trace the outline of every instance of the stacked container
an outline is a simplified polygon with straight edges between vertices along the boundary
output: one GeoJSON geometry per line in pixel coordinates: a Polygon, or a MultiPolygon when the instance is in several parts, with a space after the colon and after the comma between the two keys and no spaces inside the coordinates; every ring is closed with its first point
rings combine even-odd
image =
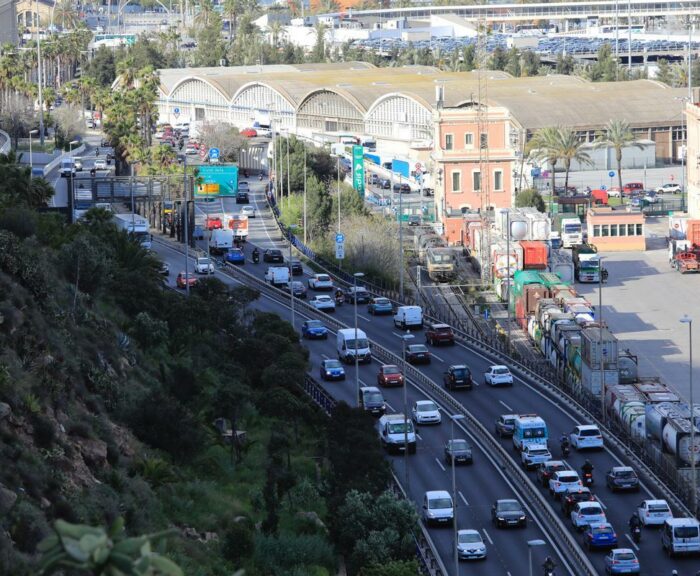
{"type": "Polygon", "coordinates": [[[564,250],[553,250],[550,252],[549,271],[558,275],[564,283],[574,283],[574,267],[570,251],[564,250]]]}
{"type": "Polygon", "coordinates": [[[547,245],[543,241],[522,240],[518,243],[521,247],[523,255],[523,264],[522,269],[529,270],[546,270],[548,263],[547,245]]]}

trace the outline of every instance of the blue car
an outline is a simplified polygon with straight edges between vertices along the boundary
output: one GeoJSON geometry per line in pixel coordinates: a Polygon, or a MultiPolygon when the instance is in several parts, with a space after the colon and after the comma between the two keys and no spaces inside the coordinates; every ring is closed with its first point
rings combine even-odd
{"type": "Polygon", "coordinates": [[[390,300],[386,298],[382,297],[377,297],[371,299],[368,305],[368,312],[373,315],[388,314],[393,314],[393,306],[390,300]]]}
{"type": "Polygon", "coordinates": [[[620,574],[640,574],[640,568],[639,562],[633,550],[628,548],[617,548],[610,551],[605,558],[605,570],[607,575],[620,574]]]}
{"type": "Polygon", "coordinates": [[[328,335],[328,329],[320,320],[306,320],[302,325],[301,333],[303,338],[310,339],[327,339],[328,335]]]}
{"type": "Polygon", "coordinates": [[[320,369],[320,376],[324,381],[335,380],[345,380],[345,371],[340,361],[335,359],[325,359],[321,362],[320,369]]]}
{"type": "Polygon", "coordinates": [[[588,550],[599,549],[610,549],[616,547],[618,543],[617,536],[614,529],[610,523],[604,523],[594,524],[586,526],[583,536],[583,542],[588,550]]]}
{"type": "Polygon", "coordinates": [[[224,258],[227,263],[236,264],[245,264],[245,255],[242,249],[236,248],[232,248],[225,254],[224,258]]]}

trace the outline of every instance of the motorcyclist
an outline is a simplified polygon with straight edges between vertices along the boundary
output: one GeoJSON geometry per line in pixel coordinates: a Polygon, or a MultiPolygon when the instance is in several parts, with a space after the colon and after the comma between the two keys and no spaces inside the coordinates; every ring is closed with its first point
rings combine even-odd
{"type": "Polygon", "coordinates": [[[254,261],[260,260],[259,259],[259,252],[257,247],[253,249],[252,256],[254,261]]]}
{"type": "Polygon", "coordinates": [[[591,462],[587,459],[586,460],[582,466],[582,471],[584,475],[592,475],[593,471],[593,466],[591,462]]]}
{"type": "Polygon", "coordinates": [[[641,523],[639,518],[637,514],[634,514],[630,517],[629,522],[629,526],[632,531],[636,529],[637,528],[641,528],[641,523]]]}
{"type": "Polygon", "coordinates": [[[342,302],[344,299],[344,294],[342,289],[341,288],[337,288],[335,292],[335,298],[336,302],[342,302]]]}
{"type": "Polygon", "coordinates": [[[563,449],[566,445],[567,448],[569,444],[569,439],[567,435],[566,434],[562,434],[562,435],[560,438],[560,444],[563,449]]]}
{"type": "Polygon", "coordinates": [[[546,574],[552,573],[556,565],[553,560],[549,555],[545,560],[543,564],[544,569],[546,574]]]}

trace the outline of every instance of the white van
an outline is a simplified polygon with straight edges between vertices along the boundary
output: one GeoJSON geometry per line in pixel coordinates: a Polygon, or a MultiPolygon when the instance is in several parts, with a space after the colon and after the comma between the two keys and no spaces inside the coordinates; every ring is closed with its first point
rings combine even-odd
{"type": "Polygon", "coordinates": [[[343,362],[350,364],[355,362],[356,355],[359,363],[371,363],[371,352],[368,339],[366,333],[360,329],[349,328],[347,329],[339,329],[337,332],[337,349],[338,359],[343,362]]]}
{"type": "Polygon", "coordinates": [[[286,284],[290,281],[290,277],[289,270],[286,266],[282,266],[278,267],[269,267],[265,274],[265,280],[274,286],[278,286],[279,287],[286,284]]]}
{"type": "Polygon", "coordinates": [[[215,229],[211,231],[211,237],[209,243],[210,250],[212,254],[221,254],[233,247],[233,240],[234,235],[233,230],[225,228],[220,229],[215,229]]]}
{"type": "Polygon", "coordinates": [[[62,158],[59,172],[61,177],[75,176],[76,172],[76,168],[75,163],[73,158],[62,158]]]}
{"type": "Polygon", "coordinates": [[[425,492],[422,508],[422,517],[423,521],[426,525],[435,524],[452,524],[454,519],[454,510],[453,503],[450,493],[444,490],[434,490],[425,492]]]}
{"type": "Polygon", "coordinates": [[[700,522],[693,518],[670,518],[665,520],[662,530],[662,546],[671,557],[675,554],[700,553],[700,522]]]}
{"type": "Polygon", "coordinates": [[[402,329],[419,328],[423,328],[422,308],[419,306],[401,306],[396,309],[394,317],[394,325],[397,327],[402,329]]]}
{"type": "Polygon", "coordinates": [[[408,452],[412,454],[416,453],[416,438],[415,431],[412,420],[406,417],[402,414],[385,415],[379,418],[378,427],[381,445],[388,452],[402,452],[406,447],[406,441],[408,445],[408,452]]]}

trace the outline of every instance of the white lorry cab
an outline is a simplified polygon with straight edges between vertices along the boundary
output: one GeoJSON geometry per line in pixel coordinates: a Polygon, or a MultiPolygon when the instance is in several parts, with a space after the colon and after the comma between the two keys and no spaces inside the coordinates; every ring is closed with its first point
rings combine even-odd
{"type": "Polygon", "coordinates": [[[71,157],[65,158],[61,160],[59,172],[61,177],[76,176],[76,167],[74,159],[71,157]]]}
{"type": "Polygon", "coordinates": [[[568,215],[564,216],[560,216],[560,233],[562,245],[565,248],[572,248],[572,247],[583,243],[583,238],[582,225],[579,217],[574,215],[568,215]]]}
{"type": "Polygon", "coordinates": [[[423,328],[422,308],[420,306],[398,306],[394,315],[394,325],[400,329],[423,328]]]}
{"type": "Polygon", "coordinates": [[[544,420],[540,417],[534,414],[526,414],[524,415],[517,415],[514,422],[513,444],[516,449],[521,450],[526,445],[530,446],[539,445],[546,448],[548,436],[547,426],[544,420]]]}
{"type": "Polygon", "coordinates": [[[234,235],[233,230],[225,228],[220,229],[215,229],[211,231],[211,237],[209,243],[210,250],[212,254],[221,254],[226,252],[233,247],[234,235]]]}
{"type": "Polygon", "coordinates": [[[274,286],[278,286],[286,285],[290,281],[290,277],[289,270],[286,266],[279,266],[277,267],[269,267],[265,274],[265,280],[274,286]]]}
{"type": "Polygon", "coordinates": [[[378,422],[378,429],[381,445],[388,452],[403,452],[408,444],[408,452],[412,454],[416,453],[416,438],[415,431],[412,420],[402,414],[396,414],[386,415],[381,416],[378,422]]]}
{"type": "Polygon", "coordinates": [[[337,332],[337,352],[339,360],[346,363],[354,363],[356,355],[359,363],[367,363],[371,362],[371,352],[368,338],[365,332],[359,329],[350,328],[346,329],[339,329],[337,332]]]}
{"type": "Polygon", "coordinates": [[[700,553],[700,522],[693,518],[667,518],[663,524],[661,537],[663,549],[671,556],[677,554],[700,553]]]}

